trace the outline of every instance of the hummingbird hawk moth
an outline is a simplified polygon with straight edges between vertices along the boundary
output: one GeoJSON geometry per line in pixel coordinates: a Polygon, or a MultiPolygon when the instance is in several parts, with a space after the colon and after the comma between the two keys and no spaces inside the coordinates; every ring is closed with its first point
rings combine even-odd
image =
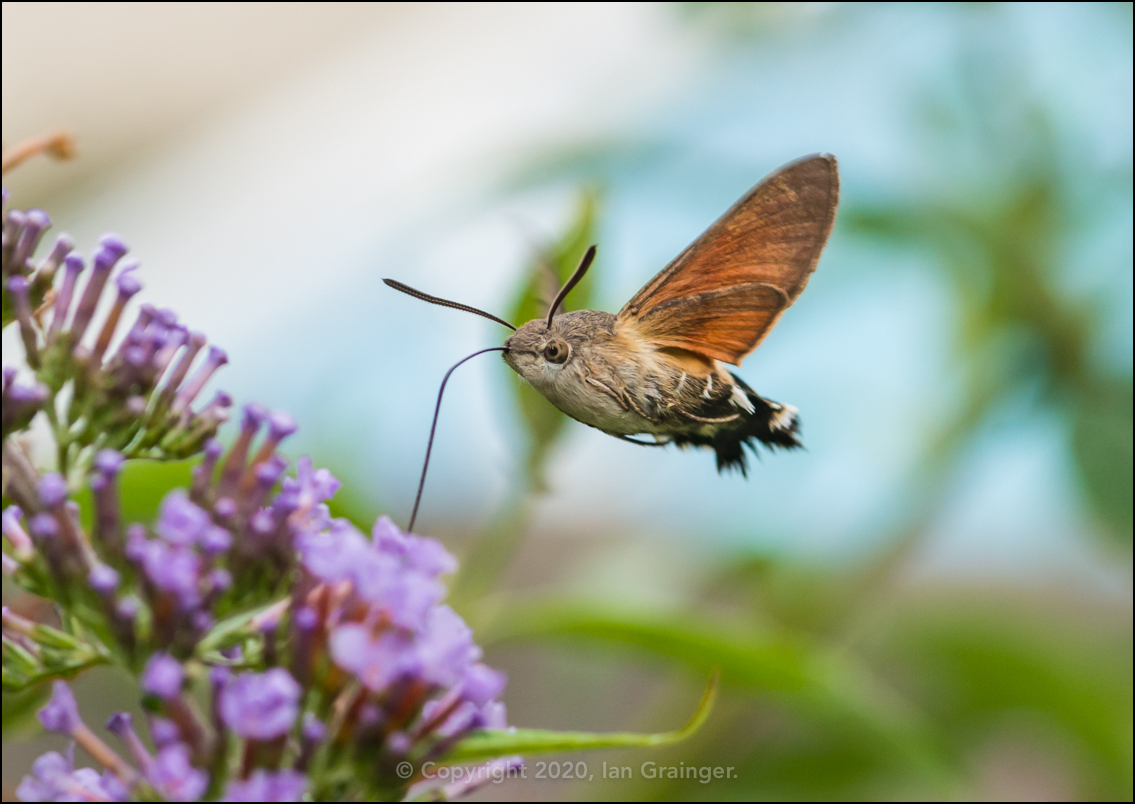
{"type": "Polygon", "coordinates": [[[556,407],[574,419],[616,437],[646,446],[676,445],[706,447],[715,451],[718,470],[747,470],[744,449],[801,447],[797,408],[762,397],[722,364],[737,365],[754,350],[804,289],[832,229],[838,200],[839,183],[836,159],[829,155],[812,155],[786,165],[757,184],[647,284],[616,314],[590,310],[556,313],[564,299],[588,269],[596,253],[593,245],[551,304],[547,316],[517,327],[479,309],[424,294],[393,280],[384,280],[389,286],[423,300],[481,315],[516,330],[499,349],[506,363],[556,407]]]}

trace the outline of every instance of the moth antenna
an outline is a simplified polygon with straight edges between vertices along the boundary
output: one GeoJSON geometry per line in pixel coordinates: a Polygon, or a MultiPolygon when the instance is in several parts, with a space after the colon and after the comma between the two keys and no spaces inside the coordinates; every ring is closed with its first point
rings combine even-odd
{"type": "Polygon", "coordinates": [[[579,265],[575,271],[556,296],[549,309],[546,325],[550,330],[555,313],[566,297],[585,275],[596,255],[596,245],[591,245],[583,256],[579,265]]]}
{"type": "Polygon", "coordinates": [[[394,289],[423,301],[440,306],[447,307],[475,314],[503,325],[516,332],[517,328],[508,322],[498,317],[477,308],[467,305],[443,299],[421,292],[395,280],[387,278],[383,280],[385,284],[394,289]]]}
{"type": "MultiPolygon", "coordinates": [[[[443,394],[447,383],[451,375],[458,367],[472,358],[491,351],[507,351],[506,347],[491,347],[476,352],[460,360],[447,371],[440,386],[432,422],[422,471],[418,488],[407,531],[412,533],[420,505],[437,426],[443,394]]],[[[389,284],[391,280],[385,280],[389,284]]]]}

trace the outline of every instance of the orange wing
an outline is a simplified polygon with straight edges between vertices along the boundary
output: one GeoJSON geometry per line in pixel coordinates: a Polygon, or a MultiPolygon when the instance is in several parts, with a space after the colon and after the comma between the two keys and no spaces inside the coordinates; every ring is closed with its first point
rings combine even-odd
{"type": "Polygon", "coordinates": [[[785,166],[753,188],[627,303],[618,315],[619,323],[656,347],[678,348],[736,365],[759,344],[781,314],[803,291],[830,233],[838,200],[839,179],[835,157],[815,154],[785,166]]]}

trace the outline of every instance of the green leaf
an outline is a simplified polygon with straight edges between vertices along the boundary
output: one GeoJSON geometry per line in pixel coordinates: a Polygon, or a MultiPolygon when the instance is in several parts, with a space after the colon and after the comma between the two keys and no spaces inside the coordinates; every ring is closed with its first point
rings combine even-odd
{"type": "Polygon", "coordinates": [[[1096,517],[1115,540],[1131,545],[1134,507],[1132,501],[1133,473],[1132,379],[1128,377],[1088,387],[1081,395],[1072,415],[1072,451],[1087,498],[1096,517]]]}
{"type": "Polygon", "coordinates": [[[556,731],[535,729],[483,730],[475,733],[461,741],[445,758],[445,764],[464,763],[517,754],[526,755],[612,748],[665,746],[683,741],[698,731],[708,718],[717,694],[719,674],[715,672],[711,677],[696,711],[688,723],[677,730],[658,733],[643,733],[621,732],[603,733],[556,731]]]}
{"type": "MultiPolygon", "coordinates": [[[[192,481],[192,470],[200,459],[169,461],[136,459],[125,462],[118,477],[121,522],[129,524],[134,522],[149,523],[156,519],[161,502],[168,492],[176,488],[188,488],[192,481]]],[[[80,506],[81,521],[85,528],[90,528],[93,520],[93,501],[89,488],[84,486],[74,497],[80,506]]]]}
{"type": "Polygon", "coordinates": [[[617,611],[591,604],[523,600],[504,603],[491,623],[477,632],[482,645],[492,641],[560,637],[579,638],[618,643],[679,661],[698,672],[720,670],[723,683],[748,691],[777,693],[820,716],[857,725],[865,734],[880,742],[913,767],[932,776],[941,776],[941,763],[924,717],[847,656],[799,636],[759,632],[714,620],[678,615],[617,611]]]}
{"type": "MultiPolygon", "coordinates": [[[[524,284],[509,310],[509,320],[519,325],[546,315],[548,306],[558,289],[573,273],[587,248],[594,243],[597,223],[597,193],[590,190],[582,193],[571,225],[556,243],[536,256],[526,272],[524,284]]],[[[561,434],[566,423],[566,417],[526,383],[515,383],[517,404],[529,438],[527,466],[533,488],[543,488],[543,471],[548,455],[561,434]]],[[[562,310],[586,308],[591,302],[593,285],[592,274],[587,274],[564,303],[562,310]]]]}
{"type": "Polygon", "coordinates": [[[51,685],[49,681],[44,681],[15,692],[5,691],[2,696],[3,717],[2,724],[4,741],[8,741],[20,733],[38,728],[34,715],[51,695],[51,685]]]}
{"type": "Polygon", "coordinates": [[[260,634],[258,629],[250,626],[250,622],[273,607],[280,607],[286,604],[288,599],[284,599],[272,601],[261,606],[240,612],[225,619],[213,626],[198,643],[194,653],[202,659],[208,654],[230,647],[249,637],[260,634]]]}

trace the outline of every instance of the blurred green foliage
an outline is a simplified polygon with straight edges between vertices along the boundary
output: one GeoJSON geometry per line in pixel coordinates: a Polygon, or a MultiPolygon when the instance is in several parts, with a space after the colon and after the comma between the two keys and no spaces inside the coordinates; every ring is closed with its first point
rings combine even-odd
{"type": "MultiPolygon", "coordinates": [[[[595,243],[598,211],[598,191],[585,189],[580,195],[572,221],[562,236],[547,248],[537,251],[524,274],[525,278],[515,299],[509,308],[508,319],[519,326],[529,321],[546,316],[549,307],[560,287],[570,278],[588,247],[595,243]]],[[[543,471],[551,450],[563,432],[568,418],[525,383],[515,383],[515,400],[528,440],[526,475],[534,490],[543,491],[545,486],[543,471]]],[[[562,311],[588,309],[593,297],[594,273],[588,272],[563,303],[562,311]]]]}
{"type": "MultiPolygon", "coordinates": [[[[510,538],[476,540],[463,560],[467,568],[490,562],[494,571],[458,600],[490,648],[564,645],[582,657],[614,657],[627,666],[686,668],[691,682],[714,667],[722,671],[723,700],[699,736],[655,758],[661,763],[739,767],[737,778],[716,781],[627,779],[572,787],[569,796],[603,800],[705,800],[1018,797],[1047,795],[1126,800],[1132,797],[1132,646],[1130,597],[1091,596],[1004,579],[936,588],[906,579],[904,571],[930,538],[973,444],[1006,417],[1037,416],[1061,422],[1069,461],[1108,557],[1130,574],[1132,534],[1132,380],[1129,366],[1099,357],[1114,282],[1092,288],[1071,280],[1082,268],[1078,246],[1093,239],[1097,222],[1131,205],[1131,165],[1084,165],[1066,131],[1022,83],[1002,17],[994,7],[958,7],[949,13],[959,32],[953,72],[910,104],[927,165],[926,174],[901,190],[883,186],[847,193],[834,236],[852,236],[890,253],[890,271],[934,270],[953,292],[954,359],[962,390],[936,427],[927,429],[904,493],[910,509],[869,555],[826,568],[745,552],[721,564],[679,609],[632,608],[550,592],[531,597],[502,588],[503,567],[522,544],[525,500],[510,502],[510,538]]],[[[659,167],[693,144],[654,131],[616,144],[569,147],[517,172],[514,188],[572,179],[609,181],[649,165],[659,167]]],[[[787,4],[682,4],[682,18],[736,49],[763,47],[795,13],[787,4]]],[[[563,417],[525,386],[516,399],[532,445],[526,466],[532,489],[542,489],[544,469],[563,426],[563,417]]],[[[516,320],[526,321],[537,313],[540,283],[532,270],[521,290],[516,320]]],[[[576,253],[584,247],[578,220],[563,238],[576,253]]],[[[641,756],[612,753],[609,764],[639,767],[641,756]]],[[[883,12],[862,7],[835,11],[843,17],[883,12]]],[[[561,280],[575,263],[560,262],[561,280]]]]}

